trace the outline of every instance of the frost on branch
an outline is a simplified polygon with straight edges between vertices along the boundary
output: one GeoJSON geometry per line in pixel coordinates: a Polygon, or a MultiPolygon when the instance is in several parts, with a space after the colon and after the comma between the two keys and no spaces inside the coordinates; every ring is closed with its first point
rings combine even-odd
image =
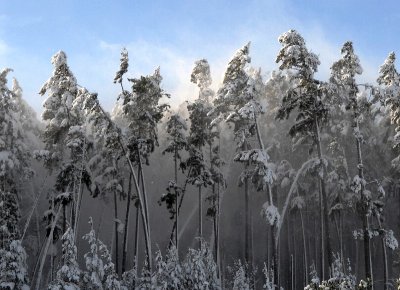
{"type": "Polygon", "coordinates": [[[350,186],[351,190],[356,194],[359,194],[361,192],[362,188],[364,188],[366,184],[366,182],[363,178],[362,180],[357,174],[353,179],[353,180],[350,186]]]}
{"type": "Polygon", "coordinates": [[[278,209],[273,205],[269,205],[269,203],[267,202],[265,203],[264,203],[262,207],[261,214],[268,224],[272,226],[279,224],[280,219],[280,215],[278,209]]]}
{"type": "Polygon", "coordinates": [[[385,245],[392,250],[394,250],[398,248],[398,242],[396,238],[395,239],[394,234],[392,230],[386,230],[384,234],[384,237],[385,245]]]}

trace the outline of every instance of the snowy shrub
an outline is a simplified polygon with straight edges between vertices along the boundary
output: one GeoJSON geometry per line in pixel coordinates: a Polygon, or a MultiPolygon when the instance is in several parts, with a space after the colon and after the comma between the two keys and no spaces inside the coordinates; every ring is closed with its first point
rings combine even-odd
{"type": "Polygon", "coordinates": [[[30,290],[26,261],[26,253],[19,240],[13,240],[8,246],[0,248],[0,289],[19,290],[30,290]]]}

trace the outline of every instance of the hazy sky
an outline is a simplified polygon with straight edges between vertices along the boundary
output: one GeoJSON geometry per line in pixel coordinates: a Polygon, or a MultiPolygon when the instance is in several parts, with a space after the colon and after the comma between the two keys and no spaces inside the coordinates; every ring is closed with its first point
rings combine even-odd
{"type": "Polygon", "coordinates": [[[190,83],[190,72],[196,59],[205,58],[209,60],[214,80],[214,88],[218,87],[227,62],[238,48],[251,41],[252,65],[261,67],[266,73],[276,68],[274,61],[279,48],[278,35],[292,28],[298,30],[307,41],[308,48],[319,55],[322,62],[319,75],[323,79],[328,76],[330,66],[339,56],[341,45],[348,40],[352,40],[365,71],[362,80],[372,82],[376,79],[377,69],[391,50],[399,53],[400,45],[400,5],[398,1],[304,0],[270,0],[178,1],[168,0],[160,1],[118,0],[110,1],[0,0],[0,68],[9,67],[14,69],[12,75],[18,79],[24,90],[24,97],[40,113],[43,100],[37,93],[42,85],[52,73],[51,57],[57,50],[64,50],[68,56],[68,62],[80,85],[86,86],[89,90],[98,92],[102,103],[110,110],[120,89],[112,81],[119,64],[119,52],[122,47],[127,47],[130,55],[130,77],[149,74],[159,65],[164,79],[164,89],[171,94],[173,104],[195,97],[196,87],[190,83]]]}

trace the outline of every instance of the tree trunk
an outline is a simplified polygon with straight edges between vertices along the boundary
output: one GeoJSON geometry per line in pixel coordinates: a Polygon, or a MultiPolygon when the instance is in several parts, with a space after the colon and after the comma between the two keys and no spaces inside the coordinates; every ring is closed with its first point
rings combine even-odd
{"type": "Polygon", "coordinates": [[[220,244],[220,225],[219,227],[220,219],[220,185],[218,182],[217,187],[217,203],[216,222],[216,242],[215,240],[216,246],[216,258],[218,273],[218,278],[222,279],[221,267],[221,263],[220,244]]]}
{"type": "Polygon", "coordinates": [[[244,183],[245,207],[245,261],[246,263],[250,263],[250,247],[249,243],[250,237],[250,225],[249,206],[249,197],[248,180],[249,179],[245,178],[244,183]]]}
{"type": "Polygon", "coordinates": [[[302,232],[303,244],[303,248],[304,254],[303,252],[304,261],[305,281],[305,285],[308,285],[308,263],[307,254],[306,239],[305,232],[303,215],[302,210],[299,210],[300,214],[301,224],[302,232]]]}
{"type": "MultiPolygon", "coordinates": [[[[383,267],[384,285],[384,290],[388,290],[389,285],[388,280],[388,264],[387,251],[385,242],[385,238],[383,235],[381,241],[382,246],[383,260],[383,267]]],[[[377,219],[380,231],[381,230],[383,230],[382,224],[378,215],[377,219]]]]}
{"type": "Polygon", "coordinates": [[[144,226],[145,237],[146,249],[148,260],[149,269],[152,270],[152,258],[151,241],[151,237],[149,229],[148,220],[143,209],[144,202],[143,198],[147,194],[143,191],[142,194],[138,184],[138,180],[136,177],[134,167],[129,157],[126,147],[123,142],[121,136],[120,132],[114,122],[110,118],[109,116],[104,110],[99,103],[97,98],[95,98],[96,104],[98,109],[100,110],[111,126],[115,128],[115,131],[118,135],[118,142],[121,149],[125,157],[132,175],[135,187],[138,193],[138,198],[140,205],[142,218],[144,226]],[[143,197],[142,196],[143,193],[143,197]]]}
{"type": "Polygon", "coordinates": [[[198,199],[199,209],[198,214],[199,232],[198,230],[199,238],[199,249],[201,249],[202,243],[203,232],[202,215],[202,193],[201,186],[199,186],[198,189],[198,199]]]}
{"type": "Polygon", "coordinates": [[[118,217],[117,195],[116,191],[115,190],[113,194],[114,204],[114,226],[115,244],[115,267],[117,275],[119,275],[119,245],[118,228],[119,224],[118,217]]]}
{"type": "Polygon", "coordinates": [[[142,218],[144,230],[144,234],[145,240],[147,247],[147,258],[148,266],[150,273],[152,270],[152,258],[151,247],[150,232],[150,228],[148,212],[147,198],[147,194],[145,186],[144,177],[144,173],[140,157],[139,148],[137,152],[138,154],[138,159],[140,176],[143,198],[143,206],[141,203],[140,208],[142,213],[142,218]]]}
{"type": "MultiPolygon", "coordinates": [[[[175,219],[174,222],[170,235],[169,243],[169,247],[170,247],[174,239],[176,233],[178,236],[179,239],[179,231],[175,228],[177,228],[177,224],[175,219]]],[[[178,214],[180,211],[181,207],[183,203],[184,195],[185,197],[186,188],[188,183],[188,179],[186,177],[185,183],[182,190],[180,200],[179,198],[178,214]]],[[[187,175],[189,176],[191,171],[191,168],[189,168],[189,171],[187,175]]]]}
{"type": "MultiPolygon", "coordinates": [[[[175,243],[176,251],[179,258],[179,241],[178,237],[179,227],[179,214],[178,191],[179,190],[175,189],[175,222],[176,226],[175,237],[175,243]]],[[[178,185],[178,152],[176,148],[175,147],[174,154],[174,171],[175,183],[177,187],[178,185]]]]}
{"type": "Polygon", "coordinates": [[[323,208],[322,187],[321,180],[319,180],[319,188],[320,196],[319,194],[320,209],[319,214],[320,226],[320,246],[321,250],[320,259],[320,276],[322,280],[325,280],[325,268],[326,270],[325,263],[325,252],[324,233],[324,225],[323,220],[324,222],[323,208]]]}
{"type": "Polygon", "coordinates": [[[124,227],[123,247],[122,264],[122,272],[123,274],[126,270],[127,253],[128,249],[128,233],[129,227],[130,213],[132,194],[131,192],[132,188],[132,184],[131,182],[132,176],[131,172],[129,176],[128,189],[127,204],[126,211],[124,227]]]}
{"type": "Polygon", "coordinates": [[[50,232],[46,242],[44,250],[42,254],[41,261],[40,263],[36,281],[36,285],[35,290],[40,290],[41,279],[43,275],[42,273],[45,262],[50,244],[50,243],[52,240],[53,235],[54,231],[55,228],[61,212],[62,206],[59,206],[55,217],[53,222],[51,226],[50,232]]]}
{"type": "Polygon", "coordinates": [[[327,255],[327,259],[328,267],[324,270],[329,270],[333,262],[333,256],[331,247],[330,230],[329,224],[328,207],[328,203],[326,190],[325,183],[325,177],[326,169],[323,163],[323,159],[321,143],[319,126],[317,117],[315,119],[315,134],[318,152],[318,157],[321,162],[321,166],[323,166],[323,175],[320,179],[320,187],[322,200],[323,212],[323,224],[324,242],[326,249],[327,255]]]}
{"type": "MultiPolygon", "coordinates": [[[[371,263],[370,241],[369,232],[368,210],[369,209],[365,208],[362,214],[363,216],[362,220],[363,224],[364,240],[364,252],[365,268],[365,272],[366,280],[370,282],[368,285],[368,289],[373,289],[373,283],[371,263]]],[[[364,180],[364,176],[362,156],[361,147],[361,139],[356,137],[357,156],[358,162],[358,175],[361,180],[364,180]]],[[[367,205],[367,200],[364,194],[365,187],[363,183],[361,183],[361,188],[360,192],[361,196],[361,202],[363,203],[363,207],[367,205]]],[[[359,128],[358,122],[356,120],[356,128],[359,128]]]]}
{"type": "MultiPolygon", "coordinates": [[[[141,205],[138,205],[136,209],[136,213],[135,230],[135,244],[134,253],[135,253],[134,260],[135,273],[135,277],[138,277],[138,260],[139,236],[139,222],[140,216],[139,214],[140,210],[139,206],[141,205]]],[[[136,289],[135,286],[136,281],[134,281],[133,289],[136,289]]]]}

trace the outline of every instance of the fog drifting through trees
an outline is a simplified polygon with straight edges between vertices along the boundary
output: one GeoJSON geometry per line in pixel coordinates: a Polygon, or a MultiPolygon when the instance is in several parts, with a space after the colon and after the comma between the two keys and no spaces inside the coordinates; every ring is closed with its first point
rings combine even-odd
{"type": "Polygon", "coordinates": [[[119,68],[110,84],[121,88],[111,112],[105,111],[94,92],[90,92],[74,76],[68,65],[66,52],[59,51],[51,59],[53,71],[38,93],[44,98],[42,114],[39,118],[23,99],[23,90],[16,79],[9,84],[8,67],[0,72],[0,213],[0,289],[244,289],[395,289],[400,286],[398,238],[400,230],[400,196],[399,185],[400,161],[400,76],[395,67],[395,54],[391,52],[376,73],[376,84],[358,83],[363,70],[356,52],[356,45],[349,41],[340,49],[341,57],[331,65],[331,75],[327,81],[315,78],[320,63],[318,55],[309,50],[303,37],[294,29],[279,36],[281,47],[276,56],[277,70],[266,76],[263,69],[251,67],[251,44],[247,43],[235,53],[227,65],[223,80],[216,91],[212,91],[211,64],[205,58],[194,61],[192,73],[187,79],[199,88],[194,100],[173,108],[167,104],[175,97],[162,89],[162,67],[144,76],[126,77],[136,52],[122,49],[119,68]]]}

